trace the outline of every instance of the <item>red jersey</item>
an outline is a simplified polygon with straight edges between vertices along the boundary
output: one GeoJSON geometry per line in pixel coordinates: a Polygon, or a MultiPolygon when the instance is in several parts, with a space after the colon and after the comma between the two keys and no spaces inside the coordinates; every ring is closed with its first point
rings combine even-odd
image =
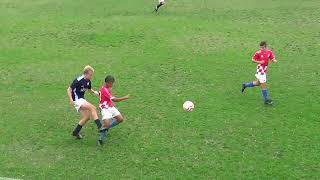
{"type": "Polygon", "coordinates": [[[107,109],[111,107],[115,107],[113,105],[112,99],[115,98],[112,94],[111,91],[111,89],[104,86],[102,86],[100,90],[100,101],[99,103],[100,109],[107,109]]]}
{"type": "Polygon", "coordinates": [[[264,64],[258,64],[257,67],[256,74],[262,75],[267,74],[267,69],[269,61],[270,60],[274,59],[275,57],[275,56],[271,50],[262,51],[260,50],[258,51],[254,54],[253,59],[259,61],[264,61],[264,64]]]}

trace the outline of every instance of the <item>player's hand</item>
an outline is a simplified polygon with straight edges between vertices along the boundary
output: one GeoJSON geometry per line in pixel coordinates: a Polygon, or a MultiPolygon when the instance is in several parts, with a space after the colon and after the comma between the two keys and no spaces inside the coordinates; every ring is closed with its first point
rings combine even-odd
{"type": "Polygon", "coordinates": [[[71,101],[70,99],[70,104],[72,108],[76,105],[75,104],[74,101],[71,101]]]}
{"type": "Polygon", "coordinates": [[[275,59],[274,58],[273,63],[277,63],[279,62],[275,59]]]}
{"type": "Polygon", "coordinates": [[[100,96],[100,93],[97,91],[95,91],[93,92],[95,96],[100,96]]]}
{"type": "Polygon", "coordinates": [[[128,95],[124,96],[125,99],[129,99],[130,97],[129,93],[128,95]]]}

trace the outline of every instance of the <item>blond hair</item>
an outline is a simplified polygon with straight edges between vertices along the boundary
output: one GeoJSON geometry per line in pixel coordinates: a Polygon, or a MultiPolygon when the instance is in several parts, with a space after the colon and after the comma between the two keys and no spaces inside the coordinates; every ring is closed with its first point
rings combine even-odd
{"type": "Polygon", "coordinates": [[[88,66],[85,66],[83,70],[83,74],[85,74],[89,72],[89,71],[94,72],[94,70],[90,65],[86,65],[88,66]]]}

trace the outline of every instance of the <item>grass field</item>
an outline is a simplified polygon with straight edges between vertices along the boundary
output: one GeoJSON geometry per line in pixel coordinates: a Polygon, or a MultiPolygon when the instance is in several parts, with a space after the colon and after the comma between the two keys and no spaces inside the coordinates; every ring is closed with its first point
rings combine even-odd
{"type": "MultiPolygon", "coordinates": [[[[320,49],[320,0],[315,0],[169,0],[157,16],[152,11],[157,1],[145,0],[90,0],[0,0],[0,177],[28,179],[320,179],[320,173],[320,96],[319,64],[320,49]],[[116,96],[131,94],[131,100],[116,105],[126,118],[126,122],[112,130],[105,147],[99,149],[96,145],[97,134],[93,121],[83,128],[84,139],[80,141],[74,140],[70,135],[79,118],[79,114],[69,107],[66,89],[87,63],[96,69],[92,87],[99,88],[107,74],[113,74],[117,80],[113,91],[116,96]],[[254,79],[255,65],[251,63],[251,56],[256,51],[261,40],[267,40],[280,63],[269,66],[269,93],[274,102],[274,107],[264,107],[259,88],[247,90],[245,94],[240,93],[241,84],[254,79]],[[182,103],[186,100],[192,100],[196,106],[194,113],[182,112],[182,103]]],[[[88,94],[87,99],[97,105],[98,99],[88,94]]]]}

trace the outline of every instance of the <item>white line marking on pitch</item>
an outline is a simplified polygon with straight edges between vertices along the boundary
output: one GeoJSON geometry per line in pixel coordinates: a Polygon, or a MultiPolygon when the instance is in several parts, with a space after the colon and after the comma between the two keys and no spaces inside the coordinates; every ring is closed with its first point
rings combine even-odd
{"type": "Polygon", "coordinates": [[[22,179],[9,178],[4,177],[0,177],[0,180],[20,180],[22,179]]]}

